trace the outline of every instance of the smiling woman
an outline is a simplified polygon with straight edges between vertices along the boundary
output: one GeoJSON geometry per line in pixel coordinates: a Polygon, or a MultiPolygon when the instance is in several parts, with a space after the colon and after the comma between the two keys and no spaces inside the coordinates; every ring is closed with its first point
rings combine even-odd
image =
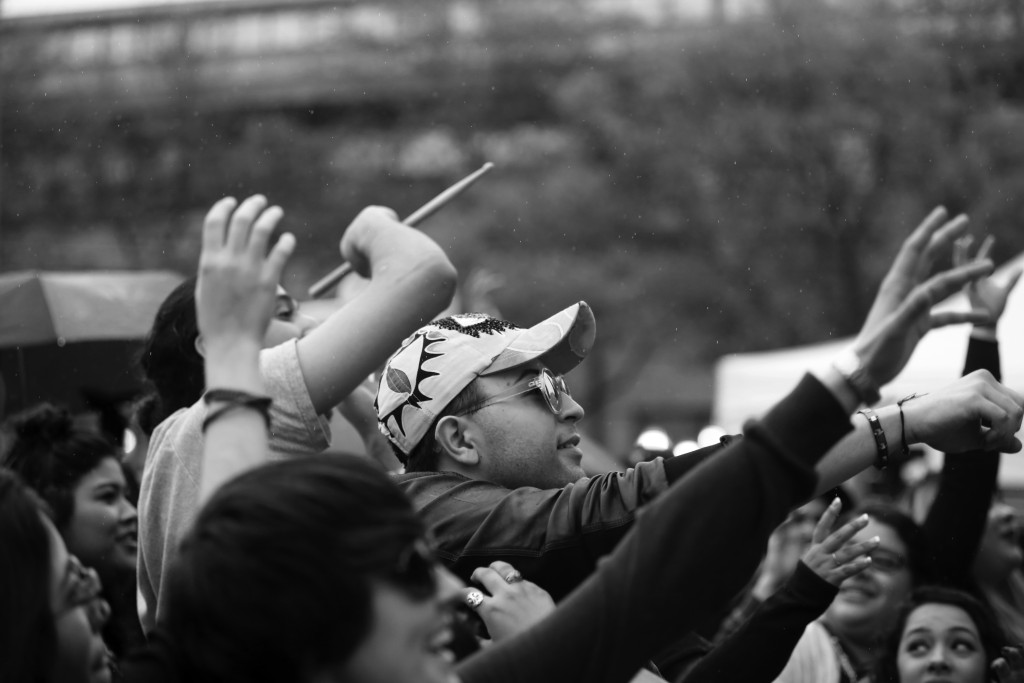
{"type": "Polygon", "coordinates": [[[69,552],[47,515],[45,507],[14,473],[0,469],[0,547],[16,547],[20,551],[13,562],[9,552],[0,557],[0,654],[0,679],[6,683],[111,683],[111,673],[107,651],[99,632],[107,615],[106,605],[97,598],[99,584],[94,572],[84,569],[69,552]]]}
{"type": "Polygon", "coordinates": [[[107,623],[104,634],[115,655],[122,656],[144,641],[135,611],[135,570],[137,551],[137,517],[135,508],[126,497],[126,480],[114,447],[95,432],[75,425],[70,414],[49,404],[43,404],[12,419],[11,424],[15,439],[3,464],[19,474],[46,502],[54,512],[54,524],[69,552],[99,574],[104,587],[103,595],[112,607],[112,617],[107,623]]]}

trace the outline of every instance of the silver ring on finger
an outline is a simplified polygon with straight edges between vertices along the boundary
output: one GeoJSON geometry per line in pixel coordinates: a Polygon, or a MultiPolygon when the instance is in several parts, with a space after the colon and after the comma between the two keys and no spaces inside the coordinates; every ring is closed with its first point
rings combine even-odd
{"type": "Polygon", "coordinates": [[[472,609],[476,609],[482,604],[484,597],[481,591],[477,590],[471,590],[466,596],[465,600],[467,605],[472,609]]]}
{"type": "Polygon", "coordinates": [[[517,570],[513,569],[512,571],[507,574],[504,578],[505,582],[509,584],[515,583],[523,580],[522,574],[517,570]]]}
{"type": "Polygon", "coordinates": [[[832,553],[832,558],[835,565],[837,567],[841,566],[842,564],[838,559],[836,555],[836,553],[832,553]]]}

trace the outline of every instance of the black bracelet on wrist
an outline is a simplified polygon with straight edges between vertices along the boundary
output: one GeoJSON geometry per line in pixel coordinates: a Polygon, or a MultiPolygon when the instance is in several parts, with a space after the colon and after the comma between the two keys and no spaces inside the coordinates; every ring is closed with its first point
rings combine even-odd
{"type": "Polygon", "coordinates": [[[918,394],[914,393],[901,399],[896,403],[899,410],[901,427],[901,437],[902,453],[904,458],[908,458],[910,453],[910,449],[906,439],[905,419],[903,409],[903,404],[913,399],[918,397],[918,394]]]}
{"type": "Polygon", "coordinates": [[[269,409],[273,401],[270,397],[251,394],[244,391],[228,389],[209,389],[202,398],[207,405],[216,402],[225,404],[213,410],[207,415],[202,424],[202,432],[205,433],[209,425],[230,411],[241,409],[252,409],[260,413],[269,431],[270,425],[269,409]]]}
{"type": "Polygon", "coordinates": [[[868,407],[857,412],[867,419],[875,441],[877,452],[875,460],[873,464],[876,469],[883,470],[887,467],[889,454],[886,436],[879,419],[876,413],[868,407]]]}

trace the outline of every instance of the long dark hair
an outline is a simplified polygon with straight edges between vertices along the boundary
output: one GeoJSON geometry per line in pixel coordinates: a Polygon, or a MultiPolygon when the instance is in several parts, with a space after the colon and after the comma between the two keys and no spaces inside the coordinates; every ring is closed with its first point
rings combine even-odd
{"type": "Polygon", "coordinates": [[[203,359],[194,346],[199,334],[195,301],[196,276],[181,282],[167,297],[159,308],[138,360],[138,366],[151,389],[136,405],[136,419],[141,429],[149,436],[158,424],[178,409],[189,406],[199,399],[204,389],[203,359]]]}
{"type": "Polygon", "coordinates": [[[308,677],[349,658],[371,629],[373,583],[387,582],[420,599],[435,593],[433,565],[410,553],[425,531],[408,500],[380,469],[365,459],[319,455],[269,464],[246,473],[225,484],[204,507],[186,540],[170,576],[166,631],[181,655],[188,680],[209,681],[293,680],[308,677]]]}
{"type": "Polygon", "coordinates": [[[942,586],[922,586],[915,591],[900,613],[896,627],[887,640],[881,657],[878,662],[876,683],[900,683],[898,666],[897,662],[902,634],[910,614],[917,608],[926,604],[943,604],[960,608],[971,618],[977,630],[986,658],[986,671],[990,668],[993,661],[1001,655],[1001,649],[1006,643],[1004,636],[991,610],[983,603],[967,592],[954,588],[942,586]]]}
{"type": "Polygon", "coordinates": [[[74,512],[74,489],[83,476],[97,467],[105,458],[118,456],[115,447],[96,431],[76,425],[68,410],[49,403],[42,403],[10,418],[8,428],[13,432],[14,440],[2,464],[15,472],[44,499],[53,511],[54,522],[58,529],[66,529],[74,512]]]}
{"type": "Polygon", "coordinates": [[[6,683],[33,683],[44,680],[44,674],[53,661],[56,644],[56,635],[50,600],[50,540],[42,519],[43,505],[15,473],[0,468],[0,548],[4,548],[0,555],[0,653],[0,679],[6,683]]]}

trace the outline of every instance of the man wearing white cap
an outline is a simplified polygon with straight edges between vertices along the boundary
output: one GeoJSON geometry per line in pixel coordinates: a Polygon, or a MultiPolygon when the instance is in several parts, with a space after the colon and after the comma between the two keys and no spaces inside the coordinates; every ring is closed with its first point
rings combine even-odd
{"type": "MultiPolygon", "coordinates": [[[[438,556],[458,575],[468,581],[474,569],[498,560],[510,563],[559,600],[583,581],[629,529],[638,510],[718,448],[714,447],[691,455],[643,463],[628,471],[584,478],[577,427],[585,411],[571,396],[562,375],[581,363],[593,345],[597,329],[591,309],[582,301],[527,329],[487,316],[470,314],[441,319],[419,330],[390,358],[382,375],[375,404],[380,427],[407,470],[396,478],[426,521],[436,541],[438,556]]],[[[929,304],[951,293],[950,281],[966,281],[964,266],[926,277],[935,261],[965,229],[965,219],[946,222],[945,211],[935,211],[906,240],[881,287],[858,341],[868,338],[898,315],[911,316],[899,323],[905,341],[892,349],[884,371],[863,367],[864,354],[858,347],[823,372],[841,375],[851,394],[851,405],[876,403],[878,386],[892,379],[903,368],[919,338],[932,327],[984,318],[984,312],[931,313],[929,304]],[[905,313],[915,300],[913,315],[905,313]]],[[[856,413],[852,432],[819,462],[817,492],[827,491],[873,463],[880,465],[906,443],[924,443],[950,453],[949,439],[978,428],[962,409],[964,398],[939,392],[903,405],[903,416],[896,406],[877,408],[877,427],[889,435],[885,454],[876,435],[875,423],[856,413]]],[[[985,275],[976,263],[970,279],[985,275]]],[[[700,523],[713,523],[713,511],[700,523]]],[[[723,490],[723,509],[730,496],[723,490]]]]}

